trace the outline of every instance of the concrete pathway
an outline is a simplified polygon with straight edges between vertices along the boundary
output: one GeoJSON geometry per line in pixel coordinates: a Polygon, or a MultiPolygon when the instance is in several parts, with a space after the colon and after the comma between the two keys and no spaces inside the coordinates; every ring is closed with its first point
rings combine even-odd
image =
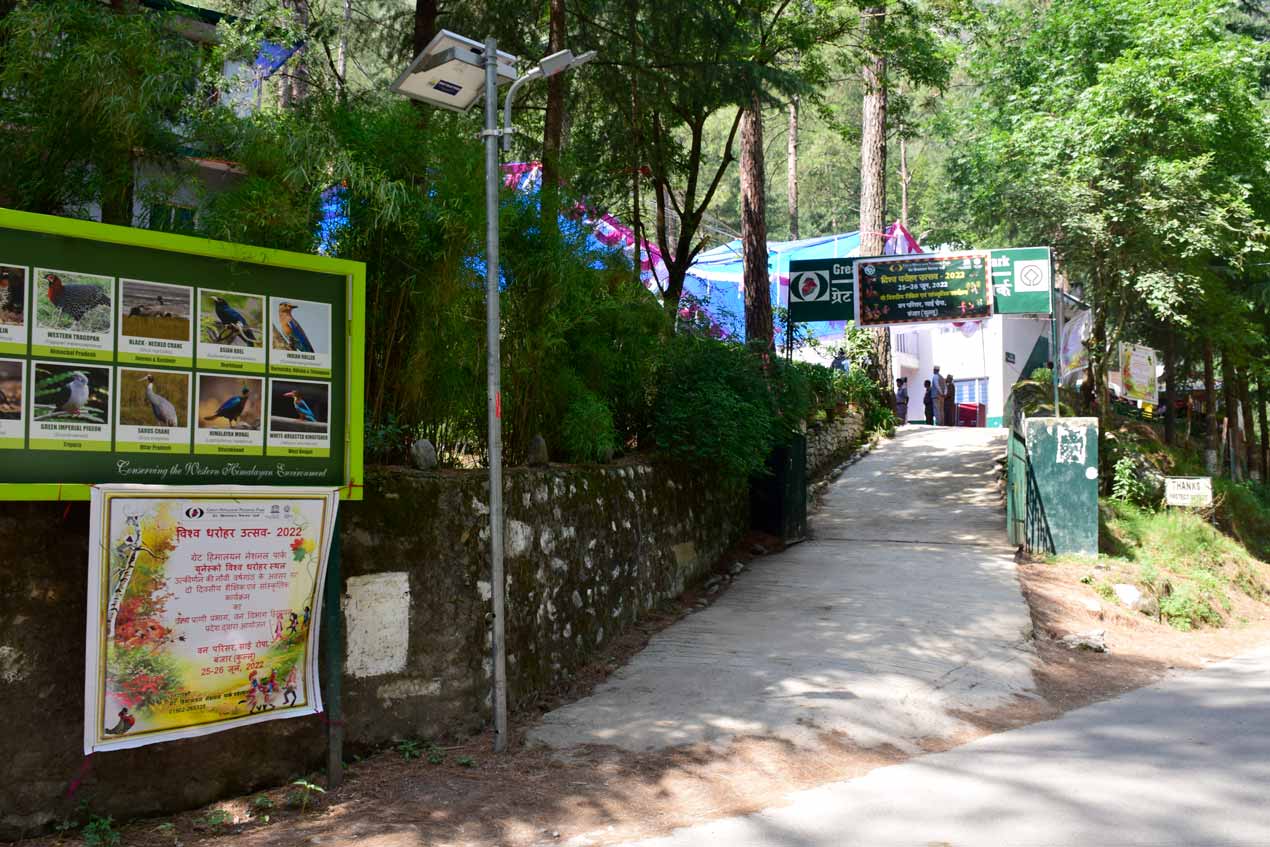
{"type": "Polygon", "coordinates": [[[740,734],[776,737],[811,746],[823,732],[840,732],[865,747],[888,743],[915,753],[921,739],[950,736],[964,726],[951,712],[989,709],[1033,688],[1029,613],[1021,594],[994,485],[993,459],[1004,447],[999,430],[907,427],[848,470],[827,492],[822,509],[811,520],[811,540],[757,561],[717,602],[654,637],[647,648],[587,698],[549,713],[530,733],[530,741],[559,748],[594,742],[639,751],[700,742],[720,743],[740,734]]]}
{"type": "Polygon", "coordinates": [[[1059,719],[984,738],[950,751],[875,771],[863,777],[794,794],[785,807],[678,830],[672,836],[639,842],[637,847],[814,847],[941,845],[960,847],[1010,845],[1132,845],[1209,847],[1270,844],[1270,803],[1266,803],[1270,767],[1270,646],[1235,659],[1070,713],[1059,719]]]}

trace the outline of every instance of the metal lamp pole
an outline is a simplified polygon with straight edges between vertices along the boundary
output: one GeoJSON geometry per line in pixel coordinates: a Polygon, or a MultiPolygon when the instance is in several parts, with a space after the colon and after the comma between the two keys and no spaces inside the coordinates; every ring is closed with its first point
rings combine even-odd
{"type": "Polygon", "coordinates": [[[487,408],[490,498],[490,535],[493,614],[495,752],[505,752],[508,742],[507,679],[506,674],[504,542],[502,459],[500,327],[499,260],[499,149],[497,53],[496,39],[486,39],[484,55],[485,85],[485,123],[482,135],[485,146],[486,230],[487,247],[486,266],[487,310],[487,408]]]}

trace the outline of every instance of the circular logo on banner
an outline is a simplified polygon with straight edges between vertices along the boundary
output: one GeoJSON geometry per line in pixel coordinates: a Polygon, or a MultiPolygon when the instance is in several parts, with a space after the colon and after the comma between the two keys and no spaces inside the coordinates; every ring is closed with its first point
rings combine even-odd
{"type": "Polygon", "coordinates": [[[205,514],[203,509],[198,507],[189,507],[185,512],[185,516],[192,519],[202,518],[205,514]]]}
{"type": "Polygon", "coordinates": [[[791,279],[790,292],[791,300],[801,302],[812,302],[827,299],[829,291],[829,276],[827,272],[821,271],[800,272],[791,279]]]}

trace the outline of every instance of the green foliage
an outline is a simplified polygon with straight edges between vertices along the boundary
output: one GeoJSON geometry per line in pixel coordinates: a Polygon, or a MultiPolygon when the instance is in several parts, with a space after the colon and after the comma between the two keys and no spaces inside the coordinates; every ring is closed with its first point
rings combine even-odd
{"type": "Polygon", "coordinates": [[[423,753],[423,745],[418,739],[405,739],[397,743],[396,749],[403,759],[407,761],[421,757],[423,753]]]}
{"type": "Polygon", "coordinates": [[[888,430],[896,424],[894,412],[882,388],[861,369],[853,368],[844,378],[844,391],[848,402],[857,406],[863,414],[866,433],[882,430],[888,430]]]}
{"type": "Polygon", "coordinates": [[[617,445],[617,438],[613,422],[613,417],[607,405],[597,396],[588,392],[575,399],[569,406],[561,425],[561,433],[564,449],[573,462],[604,462],[610,459],[617,445]]]}
{"type": "Polygon", "coordinates": [[[64,0],[22,3],[0,21],[0,91],[0,124],[9,129],[0,134],[0,193],[7,205],[30,211],[84,217],[90,203],[100,203],[105,220],[130,225],[135,186],[137,154],[142,150],[152,167],[177,169],[182,141],[177,129],[178,118],[194,99],[200,52],[161,13],[119,14],[103,4],[64,0]]]}
{"type": "Polygon", "coordinates": [[[121,843],[121,834],[114,829],[113,819],[109,816],[101,817],[93,815],[83,829],[82,833],[84,842],[87,847],[118,847],[121,843]]]}
{"type": "Polygon", "coordinates": [[[1053,368],[1045,367],[1040,367],[1033,370],[1029,377],[1030,380],[1041,385],[1052,385],[1054,376],[1053,368]]]}
{"type": "Polygon", "coordinates": [[[196,828],[207,829],[214,832],[223,829],[233,822],[233,815],[228,811],[224,809],[211,809],[203,817],[195,820],[195,824],[196,828]]]}
{"type": "Polygon", "coordinates": [[[1113,477],[1112,497],[1117,500],[1141,506],[1148,506],[1149,492],[1148,487],[1142,479],[1138,464],[1132,457],[1126,456],[1119,459],[1114,466],[1113,477]]]}
{"type": "Polygon", "coordinates": [[[724,477],[738,482],[762,471],[777,435],[776,406],[763,372],[761,357],[739,345],[681,334],[667,344],[659,392],[656,399],[654,432],[657,445],[672,458],[715,470],[724,477]]]}
{"type": "Polygon", "coordinates": [[[1131,503],[1113,500],[1105,502],[1105,540],[1119,555],[1103,559],[1119,576],[1112,581],[1135,581],[1159,602],[1161,618],[1177,629],[1188,630],[1203,626],[1224,626],[1233,606],[1229,593],[1236,591],[1262,603],[1267,599],[1266,582],[1270,566],[1256,558],[1236,540],[1224,534],[1193,512],[1175,509],[1156,512],[1139,508],[1131,503]]]}
{"type": "Polygon", "coordinates": [[[286,797],[286,802],[289,807],[300,810],[301,814],[306,812],[313,799],[315,794],[322,794],[326,793],[324,788],[302,778],[293,781],[292,785],[297,787],[289,791],[286,797]]]}
{"type": "Polygon", "coordinates": [[[475,766],[475,761],[471,756],[462,756],[456,757],[455,762],[460,766],[469,768],[475,766]]]}

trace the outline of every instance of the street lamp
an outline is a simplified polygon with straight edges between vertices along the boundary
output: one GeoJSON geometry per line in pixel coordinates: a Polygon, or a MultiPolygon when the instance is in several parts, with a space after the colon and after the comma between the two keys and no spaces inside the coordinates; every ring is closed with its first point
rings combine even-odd
{"type": "Polygon", "coordinates": [[[442,29],[390,87],[392,91],[448,110],[467,111],[484,96],[484,125],[487,232],[486,281],[487,309],[487,408],[490,487],[490,534],[493,616],[495,752],[505,751],[508,741],[505,624],[504,525],[502,470],[500,341],[498,193],[500,179],[499,138],[503,140],[503,149],[510,149],[512,100],[520,85],[535,79],[547,78],[592,60],[595,50],[576,56],[566,49],[546,57],[524,75],[517,78],[517,57],[498,51],[494,37],[480,43],[442,29]],[[498,85],[511,82],[504,109],[504,126],[498,127],[498,85]]]}

